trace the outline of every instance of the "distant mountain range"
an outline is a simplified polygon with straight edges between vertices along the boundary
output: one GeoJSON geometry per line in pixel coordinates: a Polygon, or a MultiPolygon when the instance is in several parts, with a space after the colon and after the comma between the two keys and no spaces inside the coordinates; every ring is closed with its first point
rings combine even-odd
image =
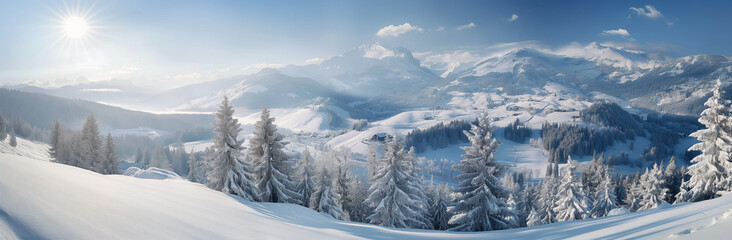
{"type": "MultiPolygon", "coordinates": [[[[232,77],[185,86],[161,92],[155,92],[135,87],[125,82],[91,83],[47,89],[30,86],[15,86],[17,90],[46,93],[57,96],[164,110],[213,111],[223,95],[228,95],[235,106],[254,111],[265,105],[281,108],[291,108],[326,102],[347,111],[354,117],[379,118],[408,109],[443,105],[456,93],[482,92],[499,90],[507,94],[545,94],[548,83],[558,84],[584,98],[591,99],[600,93],[639,108],[668,113],[694,115],[701,111],[703,101],[707,98],[714,81],[719,77],[725,82],[731,82],[732,62],[729,57],[718,55],[701,55],[673,58],[595,43],[586,46],[551,50],[528,47],[514,49],[505,54],[488,57],[475,61],[434,64],[424,64],[407,49],[399,48],[392,49],[378,44],[360,46],[317,64],[291,65],[276,69],[266,69],[254,74],[232,77]],[[444,69],[445,64],[452,66],[448,71],[444,69]]],[[[420,54],[420,58],[425,59],[429,54],[420,54]]]]}

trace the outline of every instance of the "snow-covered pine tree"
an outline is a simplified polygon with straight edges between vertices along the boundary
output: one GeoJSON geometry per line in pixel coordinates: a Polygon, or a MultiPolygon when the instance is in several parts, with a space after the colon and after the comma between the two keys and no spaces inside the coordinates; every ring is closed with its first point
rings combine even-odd
{"type": "Polygon", "coordinates": [[[370,180],[375,174],[378,167],[378,158],[379,160],[378,151],[379,145],[376,141],[376,143],[372,143],[368,145],[368,149],[366,158],[368,179],[369,178],[370,180]]]}
{"type": "Polygon", "coordinates": [[[591,216],[595,218],[602,217],[606,216],[609,211],[613,209],[618,207],[617,198],[615,193],[616,187],[607,169],[605,169],[604,176],[603,180],[598,187],[596,194],[594,198],[593,207],[591,211],[591,216]]]}
{"type": "Polygon", "coordinates": [[[519,200],[517,203],[517,213],[519,221],[519,225],[522,227],[526,227],[528,216],[532,210],[534,206],[536,201],[535,202],[536,188],[528,183],[523,187],[523,190],[519,196],[519,200]]]}
{"type": "Polygon", "coordinates": [[[166,147],[161,146],[160,144],[156,144],[153,150],[150,158],[150,162],[149,166],[158,168],[162,169],[171,170],[172,168],[170,163],[170,159],[168,157],[165,152],[166,147]]]}
{"type": "Polygon", "coordinates": [[[663,175],[663,170],[658,164],[654,164],[653,168],[645,172],[643,177],[641,177],[642,194],[640,196],[641,200],[639,210],[645,210],[655,208],[665,202],[665,198],[668,191],[665,187],[665,178],[663,175]]]}
{"type": "Polygon", "coordinates": [[[84,123],[81,135],[81,152],[80,167],[98,172],[102,172],[102,169],[100,168],[102,156],[102,141],[99,134],[99,130],[94,115],[90,114],[87,118],[85,123],[84,123]]]}
{"type": "Polygon", "coordinates": [[[351,204],[349,216],[351,221],[360,222],[368,222],[367,218],[370,213],[370,209],[365,201],[368,194],[368,190],[367,181],[362,180],[362,178],[355,174],[352,179],[349,183],[348,194],[348,200],[347,202],[351,204]]]}
{"type": "Polygon", "coordinates": [[[675,156],[671,156],[669,163],[664,171],[665,178],[666,182],[666,188],[668,189],[668,193],[666,194],[665,201],[669,203],[675,202],[675,197],[679,192],[683,178],[683,174],[677,166],[675,156]]]}
{"type": "Polygon", "coordinates": [[[277,132],[277,128],[274,122],[275,119],[270,117],[270,113],[268,107],[263,107],[260,120],[255,123],[253,136],[250,138],[249,143],[248,155],[254,166],[253,172],[259,192],[261,200],[265,202],[278,202],[299,204],[302,198],[295,190],[295,183],[290,180],[288,176],[292,173],[293,163],[283,151],[285,143],[282,142],[283,136],[277,132]]]}
{"type": "Polygon", "coordinates": [[[607,166],[605,163],[605,156],[603,152],[599,157],[593,154],[593,158],[590,165],[581,173],[581,177],[582,183],[586,190],[591,200],[593,200],[599,190],[598,189],[604,180],[605,176],[602,174],[606,173],[607,166]]]}
{"type": "Polygon", "coordinates": [[[634,176],[626,176],[624,183],[626,190],[626,197],[624,201],[625,205],[625,208],[633,212],[637,210],[640,207],[642,187],[640,183],[641,175],[637,174],[634,176]]]}
{"type": "Polygon", "coordinates": [[[99,168],[102,174],[116,174],[118,171],[119,160],[116,154],[114,140],[109,132],[104,143],[104,147],[102,151],[103,154],[101,164],[99,168]]]}
{"type": "Polygon", "coordinates": [[[447,197],[449,190],[447,185],[439,185],[434,188],[434,193],[430,202],[430,215],[432,222],[432,229],[437,230],[447,230],[449,226],[448,224],[450,217],[448,211],[448,207],[449,203],[447,197]]]}
{"type": "Polygon", "coordinates": [[[544,218],[541,213],[534,208],[532,208],[527,218],[526,222],[526,226],[529,227],[542,225],[547,223],[543,221],[544,218]]]}
{"type": "Polygon", "coordinates": [[[4,141],[7,137],[7,133],[5,120],[3,116],[0,113],[0,141],[4,141]]]}
{"type": "Polygon", "coordinates": [[[591,207],[591,203],[586,191],[575,175],[576,163],[569,156],[566,167],[564,166],[561,176],[561,182],[557,191],[557,201],[553,211],[556,212],[556,219],[558,222],[584,219],[588,217],[591,207]]]}
{"type": "Polygon", "coordinates": [[[17,146],[17,140],[14,132],[12,130],[9,135],[10,135],[9,144],[10,146],[15,147],[17,146]]]}
{"type": "Polygon", "coordinates": [[[345,216],[341,208],[338,204],[336,200],[337,196],[331,191],[331,187],[333,182],[327,169],[323,167],[318,172],[316,176],[314,192],[312,194],[309,203],[310,207],[316,211],[320,212],[324,214],[332,217],[336,219],[343,220],[345,216]]]}
{"type": "Polygon", "coordinates": [[[464,132],[470,141],[472,146],[461,147],[466,153],[462,155],[463,160],[452,168],[462,173],[456,178],[460,181],[454,191],[462,194],[455,199],[455,206],[453,210],[454,217],[449,223],[454,226],[450,230],[461,231],[486,231],[512,228],[518,226],[517,222],[511,220],[516,218],[516,213],[509,209],[505,199],[509,193],[501,184],[498,178],[508,167],[497,162],[494,155],[501,143],[494,138],[491,123],[488,116],[482,114],[478,119],[478,124],[471,124],[471,129],[464,132]]]}
{"type": "Polygon", "coordinates": [[[314,160],[310,153],[309,148],[306,148],[301,154],[300,159],[297,164],[297,169],[295,173],[295,177],[297,184],[295,189],[302,197],[302,205],[306,207],[310,207],[309,205],[311,196],[313,192],[314,184],[313,180],[314,174],[314,160]]]}
{"type": "Polygon", "coordinates": [[[189,170],[188,174],[187,179],[192,182],[202,183],[202,178],[205,178],[205,176],[201,177],[200,164],[197,160],[195,152],[195,149],[191,149],[191,151],[188,155],[188,166],[189,170]]]}
{"type": "Polygon", "coordinates": [[[49,138],[49,145],[50,143],[49,153],[50,157],[56,162],[62,163],[58,157],[59,148],[61,145],[63,141],[63,135],[65,131],[65,129],[60,121],[57,120],[52,126],[51,128],[51,132],[49,138]]]}
{"type": "Polygon", "coordinates": [[[242,141],[237,139],[239,133],[241,129],[237,119],[233,118],[234,110],[229,104],[228,99],[225,95],[218,111],[215,115],[214,131],[215,135],[213,139],[214,147],[215,151],[209,164],[211,169],[208,176],[208,184],[212,189],[239,196],[250,201],[259,201],[259,196],[258,189],[254,184],[252,175],[249,171],[249,167],[241,152],[243,150],[242,141]]]}
{"type": "Polygon", "coordinates": [[[428,214],[427,209],[429,205],[427,200],[421,183],[414,173],[415,161],[414,151],[407,152],[404,148],[404,144],[392,136],[386,143],[379,166],[372,180],[369,190],[369,195],[366,200],[369,205],[373,210],[372,214],[367,217],[370,223],[389,227],[408,228],[406,227],[419,228],[430,228],[431,222],[427,217],[428,214]]]}
{"type": "Polygon", "coordinates": [[[693,202],[719,197],[718,191],[730,191],[732,187],[732,182],[730,178],[730,173],[732,170],[732,162],[730,162],[730,153],[732,150],[732,124],[730,121],[730,114],[729,101],[722,98],[724,93],[721,81],[718,79],[712,95],[704,104],[708,108],[703,111],[698,121],[703,124],[706,128],[694,132],[689,136],[697,138],[700,142],[693,145],[689,150],[699,150],[703,152],[691,160],[693,164],[688,168],[689,180],[682,183],[681,191],[676,198],[676,202],[693,202]]]}
{"type": "Polygon", "coordinates": [[[356,210],[356,203],[352,203],[349,194],[349,185],[353,178],[350,172],[351,166],[348,159],[351,154],[351,150],[348,147],[342,146],[336,149],[332,149],[326,154],[328,154],[333,165],[333,172],[334,184],[332,187],[332,191],[338,196],[337,201],[341,207],[345,214],[345,220],[351,220],[351,212],[356,210]]]}

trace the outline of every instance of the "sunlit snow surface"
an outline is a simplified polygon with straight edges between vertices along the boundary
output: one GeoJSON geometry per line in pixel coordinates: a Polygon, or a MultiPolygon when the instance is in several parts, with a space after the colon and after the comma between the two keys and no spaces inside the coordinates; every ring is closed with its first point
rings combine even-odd
{"type": "Polygon", "coordinates": [[[597,219],[559,223],[528,228],[478,233],[463,233],[385,228],[366,224],[338,221],[299,206],[286,204],[254,203],[211,190],[199,184],[177,179],[159,180],[143,179],[119,175],[106,176],[69,166],[8,154],[0,154],[0,239],[447,239],[637,239],[663,239],[667,238],[694,239],[722,238],[731,232],[732,195],[698,203],[677,205],[664,208],[597,219]]]}

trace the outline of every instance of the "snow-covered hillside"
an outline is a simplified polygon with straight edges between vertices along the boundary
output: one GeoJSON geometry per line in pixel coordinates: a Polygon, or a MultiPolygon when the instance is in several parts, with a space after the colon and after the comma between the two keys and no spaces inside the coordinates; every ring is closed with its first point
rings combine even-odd
{"type": "Polygon", "coordinates": [[[49,146],[44,143],[35,142],[24,139],[20,137],[16,137],[17,145],[14,147],[9,144],[9,136],[4,141],[0,141],[0,153],[12,155],[22,156],[34,159],[47,161],[50,159],[49,150],[49,146]]]}
{"type": "Polygon", "coordinates": [[[732,195],[697,203],[675,205],[634,213],[589,220],[558,223],[535,227],[478,233],[461,233],[438,231],[394,229],[358,223],[338,221],[302,207],[288,204],[254,203],[211,190],[201,185],[177,179],[159,180],[143,179],[119,175],[102,175],[74,167],[8,154],[0,154],[0,239],[47,239],[51,238],[74,239],[305,239],[485,239],[489,238],[516,239],[698,239],[720,238],[732,225],[732,195]]]}

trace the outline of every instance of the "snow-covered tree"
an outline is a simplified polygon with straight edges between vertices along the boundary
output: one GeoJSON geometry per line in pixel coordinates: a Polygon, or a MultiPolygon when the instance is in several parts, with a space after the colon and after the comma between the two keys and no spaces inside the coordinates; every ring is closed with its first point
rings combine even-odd
{"type": "Polygon", "coordinates": [[[355,210],[357,204],[350,201],[351,200],[349,186],[353,179],[352,175],[350,170],[352,166],[348,159],[351,154],[351,150],[347,147],[343,146],[335,149],[330,149],[327,153],[329,160],[332,165],[333,172],[334,184],[332,190],[338,197],[337,200],[344,212],[346,220],[351,220],[351,212],[355,210]]]}
{"type": "Polygon", "coordinates": [[[600,186],[605,178],[604,174],[606,173],[607,166],[605,163],[605,156],[603,152],[600,156],[593,155],[593,157],[590,164],[581,174],[582,185],[584,186],[588,194],[591,199],[596,196],[600,186]]]}
{"type": "Polygon", "coordinates": [[[348,200],[345,202],[349,203],[350,212],[349,213],[349,217],[351,221],[360,222],[368,222],[367,217],[369,216],[371,209],[366,203],[366,199],[368,195],[368,188],[367,181],[362,180],[358,175],[354,175],[352,179],[349,183],[348,194],[348,200]]]}
{"type": "Polygon", "coordinates": [[[166,154],[166,147],[161,146],[160,144],[156,144],[151,154],[150,158],[150,162],[149,166],[158,168],[163,169],[172,170],[171,163],[170,165],[170,160],[166,154]]]}
{"type": "Polygon", "coordinates": [[[293,164],[289,157],[283,151],[285,143],[282,142],[283,136],[277,132],[277,128],[274,122],[275,119],[270,117],[269,109],[265,106],[261,112],[261,119],[255,123],[253,136],[249,140],[248,156],[252,160],[254,167],[253,172],[260,195],[260,199],[265,202],[279,202],[299,204],[302,198],[294,189],[296,184],[289,179],[289,175],[293,170],[293,164]]]}
{"type": "Polygon", "coordinates": [[[99,130],[94,115],[90,114],[87,118],[83,126],[81,134],[81,144],[80,142],[81,152],[80,167],[96,171],[101,172],[100,168],[102,156],[102,141],[99,134],[99,130]]]}
{"type": "Polygon", "coordinates": [[[494,154],[498,149],[500,142],[494,138],[491,123],[487,115],[481,115],[478,119],[478,124],[472,124],[471,129],[463,132],[470,140],[471,146],[462,147],[466,154],[461,155],[464,159],[452,168],[462,173],[456,178],[460,181],[454,191],[461,194],[456,198],[453,210],[453,218],[449,223],[454,226],[450,230],[461,231],[486,231],[512,228],[518,226],[518,223],[511,220],[516,218],[516,213],[510,209],[504,198],[508,196],[509,192],[501,184],[498,178],[507,170],[507,166],[497,163],[494,154]]]}
{"type": "Polygon", "coordinates": [[[624,201],[626,208],[631,211],[636,211],[640,206],[642,198],[641,199],[643,189],[640,183],[641,177],[640,170],[633,176],[627,176],[623,184],[626,186],[626,197],[624,201]]]}
{"type": "Polygon", "coordinates": [[[668,193],[666,194],[665,201],[669,203],[675,202],[675,198],[679,191],[681,184],[683,180],[683,176],[684,172],[681,171],[677,166],[676,161],[676,157],[672,156],[669,161],[669,163],[664,171],[664,175],[666,182],[666,188],[668,189],[668,193]]]}
{"type": "Polygon", "coordinates": [[[187,178],[190,182],[204,183],[205,175],[202,175],[201,166],[200,162],[196,159],[195,149],[192,149],[190,153],[188,155],[188,166],[189,170],[187,178]]]}
{"type": "Polygon", "coordinates": [[[295,173],[295,177],[297,184],[295,190],[297,192],[302,196],[302,203],[304,207],[309,207],[310,199],[313,192],[314,184],[313,180],[314,176],[314,160],[310,153],[309,149],[307,147],[301,154],[300,159],[297,164],[297,170],[295,173]]]}
{"type": "Polygon", "coordinates": [[[216,121],[213,125],[215,134],[213,141],[215,151],[210,163],[211,171],[208,176],[208,185],[213,189],[221,191],[229,194],[233,194],[249,200],[259,200],[258,188],[254,185],[252,174],[249,171],[249,167],[242,154],[242,140],[237,139],[239,133],[241,129],[237,119],[233,118],[234,110],[229,104],[227,96],[225,96],[215,116],[216,121]]]}
{"type": "Polygon", "coordinates": [[[310,198],[309,204],[311,208],[326,215],[330,216],[336,219],[343,220],[345,216],[344,213],[339,205],[336,200],[337,196],[331,191],[331,187],[333,182],[327,169],[325,168],[321,168],[316,177],[314,192],[312,194],[310,198]]]}
{"type": "Polygon", "coordinates": [[[118,170],[119,160],[115,150],[115,144],[113,138],[109,132],[104,143],[104,147],[102,151],[103,154],[101,160],[100,164],[101,164],[98,168],[102,174],[115,174],[118,170]]]}
{"type": "Polygon", "coordinates": [[[576,163],[570,157],[567,161],[567,165],[562,169],[561,182],[557,190],[557,201],[554,210],[558,222],[584,219],[588,217],[591,207],[591,203],[586,191],[575,175],[576,163]]]}
{"type": "Polygon", "coordinates": [[[591,211],[591,216],[596,218],[606,216],[609,211],[613,209],[618,207],[617,198],[615,193],[616,189],[615,185],[609,173],[606,168],[604,174],[604,178],[598,187],[596,194],[594,198],[593,207],[591,211]]]}
{"type": "Polygon", "coordinates": [[[379,161],[378,150],[379,146],[378,143],[372,143],[368,145],[368,149],[366,158],[367,170],[368,178],[371,179],[375,174],[378,167],[378,159],[379,161]]]}
{"type": "Polygon", "coordinates": [[[0,113],[0,141],[4,141],[7,137],[7,133],[5,120],[3,116],[0,113]]]}
{"type": "Polygon", "coordinates": [[[427,228],[431,227],[430,221],[427,217],[428,214],[427,209],[429,205],[427,200],[421,183],[417,177],[414,169],[416,158],[413,151],[407,152],[404,148],[404,144],[395,138],[391,138],[387,142],[382,158],[373,178],[369,190],[369,195],[366,200],[369,205],[373,210],[372,214],[367,217],[370,223],[384,226],[404,228],[410,227],[415,228],[427,228]]]}
{"type": "Polygon", "coordinates": [[[700,142],[692,146],[689,150],[699,150],[703,152],[691,160],[693,164],[688,168],[689,180],[682,183],[681,191],[676,198],[677,202],[699,201],[714,198],[719,196],[719,191],[729,191],[732,187],[732,182],[730,178],[730,173],[732,170],[732,162],[730,162],[730,153],[732,150],[732,124],[730,121],[730,114],[729,101],[722,98],[723,94],[721,81],[718,79],[712,95],[704,104],[708,108],[703,111],[698,121],[706,127],[691,134],[690,136],[697,138],[700,142]]]}
{"type": "Polygon", "coordinates": [[[543,217],[540,213],[540,212],[533,208],[532,208],[527,218],[526,226],[529,227],[537,226],[541,225],[546,224],[542,219],[543,219],[543,217]]]}
{"type": "Polygon", "coordinates": [[[59,162],[58,156],[59,148],[63,141],[63,135],[65,131],[65,129],[63,125],[60,121],[56,121],[52,126],[51,128],[51,132],[49,138],[49,144],[50,146],[49,151],[49,155],[53,158],[55,162],[59,162]]]}
{"type": "Polygon", "coordinates": [[[448,202],[447,196],[449,192],[447,185],[439,185],[434,188],[430,203],[430,215],[432,222],[432,229],[437,230],[447,230],[449,226],[448,224],[449,222],[450,216],[448,212],[449,200],[448,202]]]}
{"type": "Polygon", "coordinates": [[[14,132],[12,130],[9,135],[10,135],[9,144],[10,146],[15,147],[17,146],[17,140],[14,132]]]}
{"type": "Polygon", "coordinates": [[[643,189],[640,196],[641,200],[639,210],[645,210],[655,208],[665,202],[665,198],[668,191],[665,187],[665,178],[663,174],[663,170],[658,164],[654,164],[653,169],[647,170],[641,178],[641,182],[640,183],[643,189]]]}

